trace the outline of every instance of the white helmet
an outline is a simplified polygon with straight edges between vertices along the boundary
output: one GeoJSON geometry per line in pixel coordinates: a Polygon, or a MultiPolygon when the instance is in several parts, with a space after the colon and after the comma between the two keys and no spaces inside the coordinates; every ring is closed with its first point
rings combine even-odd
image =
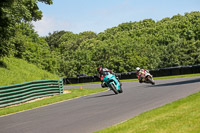
{"type": "Polygon", "coordinates": [[[138,71],[140,71],[140,68],[138,67],[135,69],[138,71]]]}

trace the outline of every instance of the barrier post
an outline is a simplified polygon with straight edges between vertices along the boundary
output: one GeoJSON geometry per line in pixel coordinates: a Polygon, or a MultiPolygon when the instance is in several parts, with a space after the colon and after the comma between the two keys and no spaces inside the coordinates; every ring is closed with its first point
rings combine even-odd
{"type": "Polygon", "coordinates": [[[57,82],[59,82],[59,86],[60,94],[63,94],[64,93],[63,80],[64,79],[61,79],[57,82]]]}

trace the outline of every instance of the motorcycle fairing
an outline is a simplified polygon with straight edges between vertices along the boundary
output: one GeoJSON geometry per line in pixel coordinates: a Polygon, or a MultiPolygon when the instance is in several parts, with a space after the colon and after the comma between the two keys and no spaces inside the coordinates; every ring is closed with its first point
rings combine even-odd
{"type": "Polygon", "coordinates": [[[104,81],[107,85],[108,86],[110,87],[110,84],[114,83],[116,87],[116,88],[119,92],[120,88],[120,84],[118,80],[117,80],[115,76],[109,73],[109,74],[104,77],[103,79],[104,81]]]}

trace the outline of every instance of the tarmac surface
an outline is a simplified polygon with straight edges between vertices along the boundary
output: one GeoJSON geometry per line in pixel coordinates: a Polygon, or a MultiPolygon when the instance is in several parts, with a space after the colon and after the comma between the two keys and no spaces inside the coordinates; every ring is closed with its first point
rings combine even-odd
{"type": "MultiPolygon", "coordinates": [[[[148,111],[192,94],[196,92],[200,91],[200,77],[192,77],[188,78],[168,79],[156,80],[155,79],[156,85],[134,82],[122,82],[123,86],[123,93],[115,95],[113,91],[107,91],[81,97],[42,107],[5,116],[0,116],[0,133],[90,133],[113,125],[124,121],[142,113],[148,111]]],[[[65,86],[66,90],[68,88],[101,88],[100,83],[99,84],[83,85],[69,86],[65,86]]]]}

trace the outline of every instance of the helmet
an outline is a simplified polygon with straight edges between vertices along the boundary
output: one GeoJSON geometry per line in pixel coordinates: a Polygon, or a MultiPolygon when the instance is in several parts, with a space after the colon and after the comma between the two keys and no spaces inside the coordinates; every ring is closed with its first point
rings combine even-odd
{"type": "Polygon", "coordinates": [[[97,68],[97,70],[100,74],[103,70],[103,69],[101,66],[97,68]]]}
{"type": "Polygon", "coordinates": [[[140,68],[138,67],[137,66],[136,71],[140,71],[140,68]]]}

